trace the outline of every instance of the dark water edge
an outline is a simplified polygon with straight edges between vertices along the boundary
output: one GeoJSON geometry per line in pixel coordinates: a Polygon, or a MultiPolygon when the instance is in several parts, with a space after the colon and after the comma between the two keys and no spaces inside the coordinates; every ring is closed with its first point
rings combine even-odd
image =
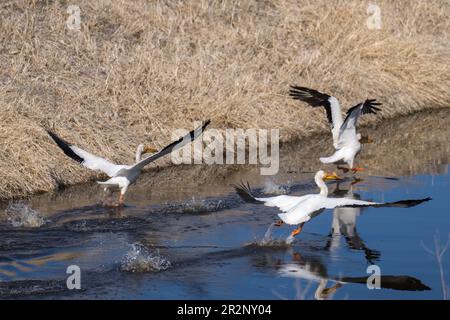
{"type": "Polygon", "coordinates": [[[376,140],[375,144],[366,146],[359,161],[370,169],[359,176],[362,180],[352,186],[354,180],[349,178],[339,184],[331,183],[329,187],[334,196],[351,196],[382,201],[432,196],[433,200],[416,207],[407,209],[389,208],[331,211],[325,212],[310,221],[292,247],[282,243],[293,228],[273,228],[273,241],[260,245],[270,224],[276,219],[276,209],[242,203],[229,185],[242,180],[249,180],[257,193],[286,193],[298,195],[316,191],[311,175],[321,166],[316,159],[331,150],[328,145],[329,137],[317,137],[307,142],[284,146],[281,151],[280,172],[276,177],[260,177],[258,168],[250,166],[235,168],[185,167],[148,173],[132,190],[124,209],[106,209],[96,203],[103,197],[98,186],[79,186],[51,194],[40,195],[10,206],[7,213],[0,211],[0,299],[48,299],[97,298],[130,299],[420,299],[442,299],[446,293],[442,289],[442,283],[449,285],[450,252],[443,255],[441,267],[427,248],[433,250],[436,243],[444,246],[450,234],[449,206],[450,116],[448,110],[430,114],[418,114],[365,130],[376,140]],[[82,273],[82,290],[68,290],[66,284],[68,265],[79,265],[82,273]],[[366,285],[369,265],[378,265],[382,275],[382,289],[369,290],[366,285]],[[17,226],[12,226],[8,218],[13,217],[17,226]],[[444,279],[440,274],[440,266],[444,272],[444,279]]]}

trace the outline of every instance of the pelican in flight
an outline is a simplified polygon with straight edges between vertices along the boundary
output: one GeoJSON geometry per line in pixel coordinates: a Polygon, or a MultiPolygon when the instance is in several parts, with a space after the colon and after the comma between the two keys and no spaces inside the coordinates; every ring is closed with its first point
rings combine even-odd
{"type": "Polygon", "coordinates": [[[328,189],[325,180],[340,180],[341,178],[334,173],[327,173],[320,169],[315,175],[314,180],[320,190],[320,194],[310,194],[302,196],[295,196],[283,195],[272,197],[255,197],[252,193],[249,185],[242,184],[233,186],[237,193],[245,202],[259,204],[263,204],[270,207],[277,207],[283,212],[278,214],[280,220],[276,222],[276,226],[280,226],[284,223],[291,225],[299,225],[290,235],[285,241],[291,244],[295,236],[301,232],[303,225],[313,217],[319,214],[326,209],[332,209],[340,207],[411,207],[432,199],[430,198],[411,200],[404,200],[395,202],[385,203],[373,202],[343,197],[344,198],[332,198],[328,197],[328,189]]]}
{"type": "Polygon", "coordinates": [[[184,146],[198,138],[209,124],[211,120],[207,120],[203,125],[193,130],[186,135],[168,145],[158,152],[154,153],[156,150],[142,144],[138,146],[135,159],[135,164],[131,165],[121,165],[115,164],[105,159],[92,154],[68,142],[57,136],[54,132],[47,130],[48,134],[62,151],[68,156],[91,170],[102,171],[111,178],[106,181],[98,181],[97,183],[105,186],[105,191],[109,191],[110,188],[118,188],[120,191],[119,202],[119,206],[123,205],[125,200],[125,194],[129,186],[134,183],[140,175],[144,167],[150,163],[184,146]],[[142,155],[151,151],[153,154],[141,160],[142,155]]]}
{"type": "Polygon", "coordinates": [[[382,109],[376,107],[382,105],[374,99],[368,99],[363,102],[356,105],[348,110],[345,120],[343,120],[341,109],[339,102],[335,97],[329,95],[306,87],[292,86],[290,92],[290,96],[297,100],[303,101],[314,107],[321,106],[325,108],[328,120],[331,126],[331,130],[333,138],[333,145],[336,151],[331,157],[321,157],[320,160],[323,163],[332,163],[339,164],[346,163],[350,169],[338,167],[345,172],[351,170],[355,173],[364,169],[362,168],[354,167],[354,160],[361,150],[361,144],[372,142],[369,137],[364,137],[360,134],[356,132],[357,121],[362,114],[375,114],[382,109]]]}

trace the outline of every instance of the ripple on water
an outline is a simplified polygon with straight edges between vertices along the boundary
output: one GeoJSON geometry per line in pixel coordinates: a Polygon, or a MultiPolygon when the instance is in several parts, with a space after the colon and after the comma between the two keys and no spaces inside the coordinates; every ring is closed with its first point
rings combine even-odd
{"type": "Polygon", "coordinates": [[[67,292],[66,282],[63,280],[18,280],[16,281],[4,282],[0,282],[0,298],[14,298],[26,296],[31,296],[35,297],[39,295],[44,295],[48,294],[55,293],[67,292]]]}
{"type": "Polygon", "coordinates": [[[6,219],[11,226],[16,227],[35,228],[43,226],[49,221],[43,217],[39,212],[33,209],[27,204],[23,202],[14,202],[9,204],[5,211],[6,219]]]}
{"type": "Polygon", "coordinates": [[[121,271],[137,273],[154,272],[164,271],[164,270],[168,269],[171,265],[170,261],[160,255],[158,250],[151,251],[141,243],[133,243],[130,249],[123,258],[120,263],[120,269],[121,271]]]}
{"type": "Polygon", "coordinates": [[[236,201],[229,199],[202,199],[200,200],[193,198],[192,199],[182,203],[170,204],[163,208],[165,213],[193,214],[200,214],[220,211],[232,208],[236,206],[236,201]]]}

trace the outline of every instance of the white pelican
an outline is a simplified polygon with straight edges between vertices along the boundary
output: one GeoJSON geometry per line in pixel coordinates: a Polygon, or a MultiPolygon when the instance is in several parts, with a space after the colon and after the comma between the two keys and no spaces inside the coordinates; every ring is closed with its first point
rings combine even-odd
{"type": "MultiPolygon", "coordinates": [[[[344,121],[343,120],[340,105],[336,98],[309,88],[296,86],[292,86],[290,92],[290,96],[297,100],[304,101],[314,107],[321,106],[325,108],[328,120],[331,125],[331,129],[333,137],[333,145],[336,151],[332,156],[319,158],[322,163],[335,163],[337,164],[346,163],[354,173],[363,170],[363,168],[354,168],[354,159],[359,153],[361,149],[361,143],[367,143],[372,142],[370,138],[362,136],[356,133],[356,124],[360,115],[370,113],[376,114],[376,112],[382,110],[376,106],[382,105],[374,99],[369,99],[351,108],[347,111],[347,115],[344,121]]],[[[347,168],[340,168],[347,172],[347,168]]]]}
{"type": "Polygon", "coordinates": [[[88,168],[92,170],[98,170],[107,174],[111,178],[104,182],[98,181],[97,183],[105,186],[105,192],[114,187],[120,189],[119,205],[124,205],[125,195],[128,188],[131,184],[135,183],[143,168],[150,163],[165,155],[186,145],[200,136],[210,122],[210,119],[201,126],[197,128],[178,140],[173,142],[165,147],[160,151],[148,157],[141,160],[142,153],[155,152],[155,149],[142,145],[138,146],[136,154],[135,164],[131,165],[118,165],[100,157],[94,155],[80,148],[69,143],[57,136],[54,132],[47,130],[50,136],[66,155],[88,168]]]}
{"type": "Polygon", "coordinates": [[[328,188],[323,180],[339,180],[340,178],[334,173],[325,173],[322,169],[316,173],[314,180],[320,190],[320,194],[310,194],[302,196],[295,196],[283,195],[265,198],[255,197],[252,193],[249,185],[235,185],[234,187],[239,196],[245,201],[251,203],[263,204],[270,207],[278,207],[283,213],[277,214],[281,220],[276,224],[279,226],[283,223],[290,225],[299,225],[291,234],[286,241],[290,244],[296,235],[300,233],[305,222],[309,221],[313,217],[320,213],[326,209],[333,209],[337,207],[365,207],[369,206],[376,207],[409,207],[417,205],[425,201],[431,200],[431,198],[412,200],[405,200],[388,203],[371,202],[348,198],[328,198],[328,188]]]}

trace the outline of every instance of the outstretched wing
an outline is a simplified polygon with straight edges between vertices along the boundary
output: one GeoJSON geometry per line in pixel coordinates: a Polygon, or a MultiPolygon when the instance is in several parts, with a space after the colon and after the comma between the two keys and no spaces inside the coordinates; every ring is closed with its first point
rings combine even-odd
{"type": "Polygon", "coordinates": [[[299,202],[284,213],[277,214],[285,223],[295,225],[309,220],[316,215],[315,214],[327,209],[332,209],[338,207],[399,207],[405,208],[415,206],[425,201],[428,201],[432,198],[408,200],[386,203],[381,203],[365,201],[348,198],[330,198],[315,194],[313,195],[307,195],[300,198],[303,198],[299,202]]]}
{"type": "Polygon", "coordinates": [[[298,205],[301,201],[305,199],[306,196],[296,196],[282,195],[271,197],[255,197],[251,191],[250,186],[247,181],[247,184],[242,183],[238,185],[233,186],[237,193],[241,198],[243,200],[248,203],[263,204],[270,207],[278,207],[281,211],[286,212],[290,210],[294,207],[298,205]]]}
{"type": "Polygon", "coordinates": [[[176,150],[181,148],[189,143],[193,141],[201,135],[205,129],[210,123],[210,120],[207,120],[203,125],[193,130],[183,137],[176,141],[170,144],[165,147],[160,151],[142,160],[127,170],[131,171],[134,170],[140,170],[148,164],[176,150]]]}
{"type": "Polygon", "coordinates": [[[343,123],[340,128],[339,135],[339,142],[340,148],[344,144],[352,141],[357,140],[356,133],[356,128],[357,122],[359,118],[362,114],[375,114],[382,109],[375,107],[382,104],[376,101],[376,99],[367,99],[367,100],[354,106],[347,111],[347,115],[343,123]]]}
{"type": "Polygon", "coordinates": [[[382,203],[366,201],[348,198],[325,198],[323,202],[323,207],[329,209],[340,207],[394,207],[407,208],[415,206],[427,201],[429,201],[432,199],[429,197],[421,199],[416,199],[402,200],[394,202],[390,202],[382,203]]]}
{"type": "Polygon", "coordinates": [[[113,177],[123,166],[112,163],[100,157],[94,155],[67,142],[58,136],[53,132],[47,130],[47,132],[52,139],[65,154],[74,160],[80,163],[84,166],[92,170],[99,170],[105,173],[110,177],[113,177]]]}
{"type": "Polygon", "coordinates": [[[315,90],[304,87],[296,86],[291,86],[289,94],[292,98],[298,100],[303,101],[307,103],[313,107],[321,106],[325,108],[328,121],[335,128],[340,128],[342,124],[342,115],[340,105],[338,101],[335,97],[329,95],[315,90]]]}

